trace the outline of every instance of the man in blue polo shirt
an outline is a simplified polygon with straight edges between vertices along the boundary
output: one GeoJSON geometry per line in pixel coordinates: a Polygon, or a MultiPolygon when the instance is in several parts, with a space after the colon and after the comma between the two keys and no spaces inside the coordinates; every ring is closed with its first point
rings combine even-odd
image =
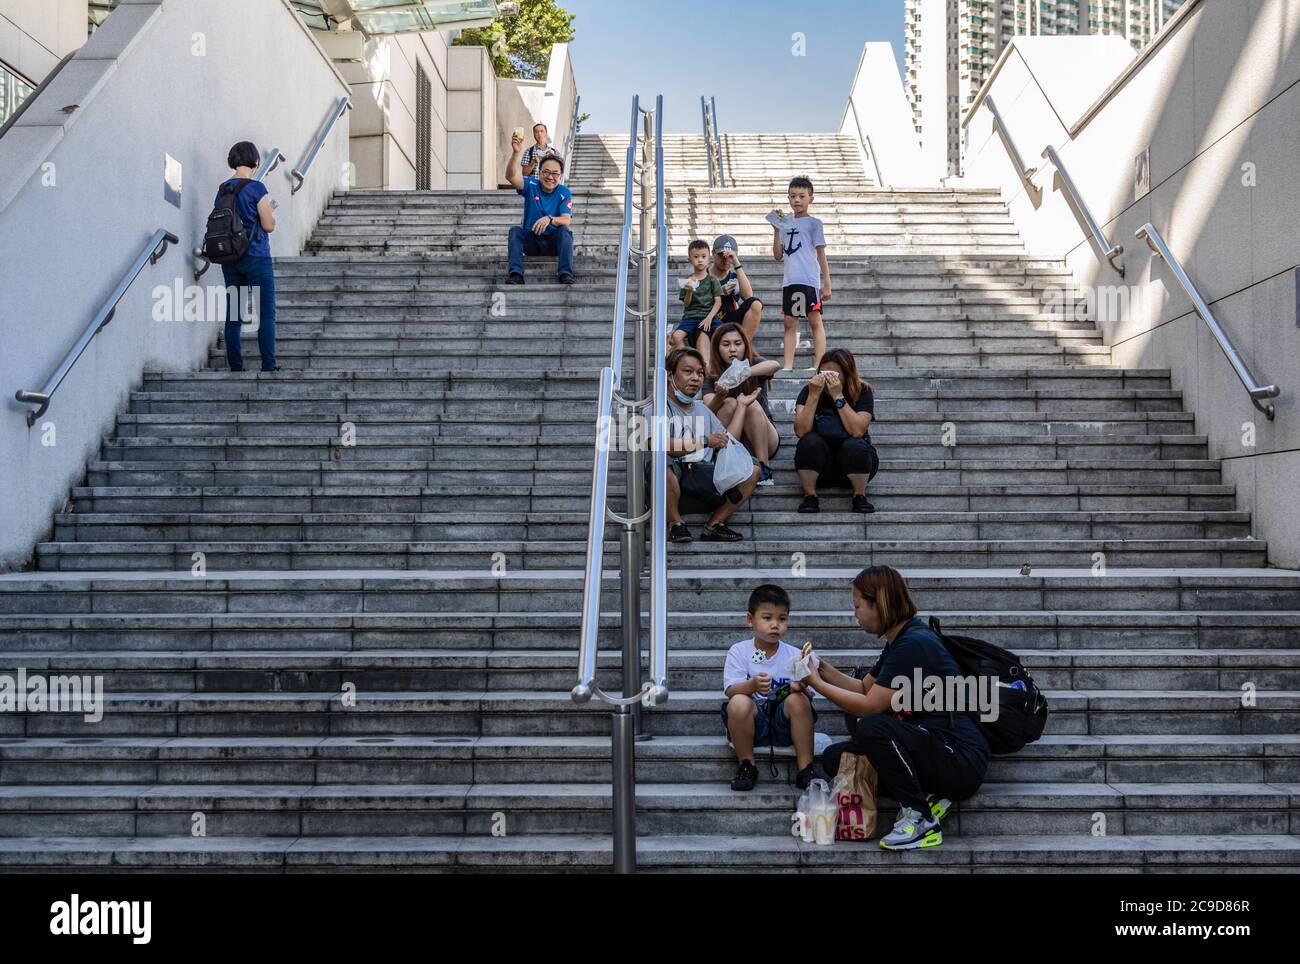
{"type": "Polygon", "coordinates": [[[522,138],[515,135],[512,139],[512,155],[507,165],[507,180],[525,200],[522,223],[511,228],[509,235],[509,272],[507,283],[524,284],[524,255],[558,257],[557,278],[563,284],[574,284],[572,263],[573,241],[570,227],[572,211],[572,195],[569,189],[560,183],[564,165],[560,156],[546,155],[540,163],[537,176],[522,177],[520,165],[522,138]]]}

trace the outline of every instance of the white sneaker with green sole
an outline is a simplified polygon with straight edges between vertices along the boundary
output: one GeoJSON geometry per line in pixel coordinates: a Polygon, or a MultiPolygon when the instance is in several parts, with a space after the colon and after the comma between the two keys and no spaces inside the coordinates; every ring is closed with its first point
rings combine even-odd
{"type": "Polygon", "coordinates": [[[942,836],[939,821],[932,818],[923,820],[920,813],[909,808],[904,808],[900,810],[898,819],[890,833],[881,839],[880,847],[896,851],[935,847],[942,843],[942,836]]]}

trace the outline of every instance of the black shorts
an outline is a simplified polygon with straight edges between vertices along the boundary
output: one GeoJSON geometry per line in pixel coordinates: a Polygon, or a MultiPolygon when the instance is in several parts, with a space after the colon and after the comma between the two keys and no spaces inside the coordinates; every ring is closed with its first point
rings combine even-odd
{"type": "Polygon", "coordinates": [[[821,308],[820,292],[811,285],[786,285],[782,291],[782,308],[784,316],[792,316],[798,318],[804,318],[814,312],[820,312],[821,308]]]}
{"type": "MultiPolygon", "coordinates": [[[[713,484],[714,462],[694,462],[690,463],[674,462],[669,460],[667,470],[677,476],[680,490],[678,509],[682,515],[707,514],[722,506],[726,500],[725,496],[718,494],[713,484]]],[[[645,462],[645,475],[648,489],[652,468],[652,461],[648,456],[645,462]]]]}
{"type": "Polygon", "coordinates": [[[759,301],[759,299],[752,297],[741,300],[735,309],[721,311],[718,317],[721,324],[733,323],[742,326],[747,313],[752,305],[759,301]]]}

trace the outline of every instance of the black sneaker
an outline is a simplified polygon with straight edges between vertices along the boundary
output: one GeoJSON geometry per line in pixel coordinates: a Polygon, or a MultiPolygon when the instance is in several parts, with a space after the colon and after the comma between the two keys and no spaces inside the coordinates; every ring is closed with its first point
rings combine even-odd
{"type": "Polygon", "coordinates": [[[669,542],[678,543],[687,543],[692,541],[692,536],[688,527],[684,522],[679,522],[668,529],[667,538],[669,542]]]}
{"type": "Polygon", "coordinates": [[[795,785],[797,789],[804,790],[808,787],[814,777],[814,763],[811,763],[799,771],[795,778],[795,785]]]}
{"type": "Polygon", "coordinates": [[[724,524],[719,524],[715,526],[705,526],[701,535],[702,540],[732,542],[742,541],[744,537],[724,524]]]}
{"type": "Polygon", "coordinates": [[[570,274],[558,276],[558,283],[565,285],[571,285],[575,284],[575,280],[574,276],[570,274]]]}
{"type": "Polygon", "coordinates": [[[819,497],[815,495],[805,495],[797,510],[800,513],[820,513],[819,497]]]}
{"type": "Polygon", "coordinates": [[[754,789],[758,780],[758,771],[753,762],[747,760],[740,763],[736,774],[731,783],[731,790],[736,791],[749,791],[754,789]]]}
{"type": "Polygon", "coordinates": [[[852,511],[864,513],[875,513],[875,507],[868,501],[865,495],[854,495],[852,499],[852,511]]]}
{"type": "Polygon", "coordinates": [[[517,285],[522,285],[525,283],[525,279],[523,275],[517,272],[511,272],[506,279],[506,284],[517,285]]]}

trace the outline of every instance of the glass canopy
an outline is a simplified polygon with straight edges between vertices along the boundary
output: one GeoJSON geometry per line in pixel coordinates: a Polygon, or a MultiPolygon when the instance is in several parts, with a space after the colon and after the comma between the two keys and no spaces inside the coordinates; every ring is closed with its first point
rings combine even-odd
{"type": "Polygon", "coordinates": [[[453,29],[487,25],[498,15],[497,0],[348,0],[358,27],[369,35],[453,29]]]}

